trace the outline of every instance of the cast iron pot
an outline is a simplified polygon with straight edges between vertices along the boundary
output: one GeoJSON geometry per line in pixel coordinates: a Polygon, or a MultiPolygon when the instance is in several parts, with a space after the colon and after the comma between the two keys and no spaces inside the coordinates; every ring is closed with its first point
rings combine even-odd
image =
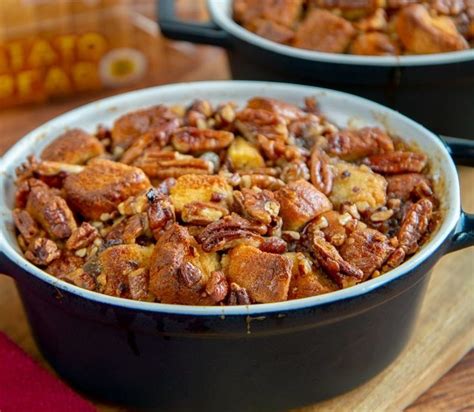
{"type": "Polygon", "coordinates": [[[339,92],[299,85],[256,82],[204,82],[164,86],[128,93],[90,104],[56,118],[28,134],[4,155],[0,169],[0,251],[1,271],[14,277],[37,343],[43,354],[57,372],[73,386],[91,396],[118,403],[153,408],[160,411],[276,411],[308,404],[346,391],[370,379],[393,361],[404,347],[411,333],[433,265],[443,254],[473,244],[473,218],[461,212],[458,178],[454,164],[446,147],[434,134],[400,114],[364,99],[339,92]],[[227,307],[200,307],[141,302],[112,297],[85,290],[64,282],[42,271],[24,259],[17,245],[11,215],[14,193],[14,169],[32,152],[37,153],[66,128],[81,127],[93,132],[98,123],[110,124],[120,114],[140,107],[163,103],[188,103],[195,98],[204,97],[214,103],[230,100],[242,104],[251,96],[269,96],[300,104],[305,96],[315,96],[330,119],[338,124],[379,125],[419,145],[428,154],[445,215],[440,228],[415,256],[396,269],[382,276],[351,288],[324,295],[281,303],[227,307]]]}
{"type": "Polygon", "coordinates": [[[232,20],[232,0],[207,0],[211,19],[209,23],[201,24],[179,21],[174,14],[174,0],[159,0],[159,22],[162,33],[169,38],[220,46],[226,48],[233,79],[279,81],[308,84],[336,89],[362,96],[396,109],[438,133],[474,139],[474,49],[440,54],[395,57],[361,56],[326,53],[300,49],[283,45],[267,40],[248,31],[232,20]]]}

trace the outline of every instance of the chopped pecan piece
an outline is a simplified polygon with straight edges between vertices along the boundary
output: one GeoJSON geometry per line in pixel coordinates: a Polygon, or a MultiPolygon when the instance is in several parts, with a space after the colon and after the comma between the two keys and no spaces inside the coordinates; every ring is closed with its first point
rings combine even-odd
{"type": "Polygon", "coordinates": [[[171,133],[171,142],[176,150],[182,153],[202,153],[208,151],[217,151],[228,147],[232,142],[234,138],[233,133],[221,130],[205,129],[200,129],[192,127],[183,127],[171,133]]]}
{"type": "Polygon", "coordinates": [[[466,0],[431,0],[431,5],[435,10],[441,14],[447,15],[451,15],[455,16],[459,14],[466,8],[466,4],[468,4],[469,0],[465,1],[466,0]]]}
{"type": "Polygon", "coordinates": [[[265,224],[268,225],[273,221],[280,211],[280,204],[276,201],[274,193],[268,190],[259,190],[243,188],[242,191],[233,191],[234,198],[244,214],[250,218],[265,224]]]}
{"type": "Polygon", "coordinates": [[[97,284],[95,278],[88,273],[85,272],[80,268],[66,274],[59,275],[58,278],[73,284],[79,287],[89,290],[96,290],[97,284]]]}
{"type": "Polygon", "coordinates": [[[340,53],[344,52],[355,34],[355,31],[350,22],[328,11],[320,9],[313,9],[308,14],[296,31],[293,43],[295,47],[325,52],[340,53]]]}
{"type": "Polygon", "coordinates": [[[310,172],[305,162],[303,161],[294,161],[296,162],[287,163],[282,169],[280,177],[285,183],[290,183],[288,182],[296,181],[301,179],[306,180],[310,180],[310,172]]]}
{"type": "Polygon", "coordinates": [[[429,179],[425,175],[417,173],[407,173],[405,174],[399,174],[391,176],[387,176],[386,179],[388,184],[387,187],[387,194],[389,198],[396,198],[405,201],[409,199],[411,194],[416,187],[421,184],[426,184],[430,189],[431,185],[429,179]]]}
{"type": "Polygon", "coordinates": [[[263,239],[261,235],[266,233],[267,229],[264,225],[253,223],[234,213],[210,224],[206,227],[202,233],[197,236],[198,243],[201,243],[202,249],[206,252],[213,252],[231,248],[241,243],[251,244],[258,246],[262,243],[263,239]]]}
{"type": "Polygon", "coordinates": [[[229,292],[229,285],[225,276],[221,270],[212,272],[208,282],[207,282],[205,290],[208,295],[212,298],[214,302],[218,303],[223,301],[227,296],[229,292]]]}
{"type": "MultiPolygon", "coordinates": [[[[115,224],[105,238],[107,244],[132,244],[136,242],[137,238],[145,234],[146,231],[149,227],[149,221],[146,213],[141,213],[126,218],[115,224]]],[[[158,234],[160,229],[155,229],[158,234]]]]}
{"type": "Polygon", "coordinates": [[[30,191],[27,202],[26,209],[33,219],[35,219],[48,233],[53,239],[64,239],[69,237],[77,227],[74,217],[68,205],[64,199],[59,196],[51,189],[43,183],[39,181],[30,181],[30,191]]]}
{"type": "Polygon", "coordinates": [[[104,153],[104,148],[97,138],[80,129],[71,129],[66,132],[57,138],[44,149],[41,154],[41,159],[43,160],[75,164],[85,164],[87,161],[104,153]]]}
{"type": "Polygon", "coordinates": [[[236,247],[229,252],[227,264],[225,267],[225,272],[230,282],[236,283],[246,289],[252,301],[259,303],[266,303],[282,301],[287,299],[289,285],[291,277],[291,263],[286,257],[276,254],[263,252],[256,248],[246,245],[241,245],[236,247]]]}
{"type": "Polygon", "coordinates": [[[211,202],[202,202],[196,201],[185,204],[181,212],[181,218],[184,222],[195,225],[206,225],[213,222],[218,220],[224,216],[228,215],[229,213],[228,209],[218,204],[211,202]]]}
{"type": "Polygon", "coordinates": [[[135,300],[148,300],[149,295],[148,290],[149,277],[147,268],[140,268],[128,274],[128,288],[130,293],[130,297],[135,300]]]}
{"type": "Polygon", "coordinates": [[[46,266],[56,259],[60,257],[61,253],[56,244],[52,240],[40,237],[37,237],[30,242],[28,249],[25,253],[25,258],[31,262],[38,266],[46,266]]]}
{"type": "Polygon", "coordinates": [[[83,248],[88,246],[97,238],[98,234],[97,229],[87,222],[83,222],[79,227],[74,230],[69,238],[66,243],[66,248],[69,250],[75,250],[83,248]]]}
{"type": "Polygon", "coordinates": [[[102,214],[114,212],[119,204],[130,197],[139,194],[143,191],[151,186],[150,182],[146,175],[140,169],[104,159],[93,159],[85,168],[82,172],[75,175],[69,175],[64,182],[64,187],[68,201],[74,209],[78,211],[83,216],[92,220],[99,220],[102,214]]]}
{"type": "Polygon", "coordinates": [[[406,256],[415,253],[419,247],[419,242],[422,237],[427,231],[432,214],[433,208],[432,202],[428,198],[424,198],[410,206],[401,224],[399,233],[397,237],[399,242],[399,246],[404,249],[406,256]]]}
{"type": "Polygon", "coordinates": [[[331,169],[329,165],[329,157],[324,152],[315,146],[314,147],[311,154],[310,163],[310,169],[311,183],[319,190],[326,195],[328,195],[331,193],[333,182],[333,175],[331,169]]]}
{"type": "Polygon", "coordinates": [[[378,231],[369,228],[363,229],[352,232],[340,249],[340,255],[345,261],[362,270],[364,275],[363,280],[369,278],[375,270],[380,269],[384,263],[394,250],[387,237],[378,231]]]}
{"type": "Polygon", "coordinates": [[[242,176],[240,184],[242,188],[250,188],[257,187],[261,189],[267,189],[273,191],[277,190],[285,186],[285,184],[282,180],[272,176],[260,174],[252,174],[248,175],[244,175],[242,176]]]}
{"type": "Polygon", "coordinates": [[[421,153],[402,151],[394,151],[394,152],[372,155],[365,159],[364,158],[364,163],[377,173],[390,174],[408,173],[411,172],[418,173],[423,170],[427,163],[427,156],[421,153]]]}
{"type": "Polygon", "coordinates": [[[351,130],[347,129],[329,135],[327,139],[328,141],[326,151],[331,155],[340,157],[341,159],[351,161],[375,154],[394,151],[394,145],[392,139],[384,132],[380,128],[366,127],[357,130],[351,130]]]}
{"type": "Polygon", "coordinates": [[[213,111],[212,105],[207,100],[197,99],[187,108],[184,116],[184,120],[186,125],[194,127],[198,127],[202,124],[206,125],[206,120],[212,115],[213,111]]]}
{"type": "Polygon", "coordinates": [[[325,195],[319,191],[311,184],[304,180],[299,180],[290,183],[276,192],[276,198],[280,204],[280,215],[283,220],[283,228],[286,230],[298,230],[318,215],[333,208],[331,203],[325,195]]]}
{"type": "Polygon", "coordinates": [[[147,217],[148,215],[149,226],[155,237],[155,239],[158,239],[162,230],[167,228],[171,224],[175,223],[175,210],[173,205],[170,200],[169,196],[163,194],[154,189],[150,189],[147,193],[148,204],[147,217]]]}
{"type": "Polygon", "coordinates": [[[61,277],[77,270],[83,267],[84,259],[75,255],[74,253],[67,251],[63,251],[60,257],[52,261],[46,268],[46,272],[52,275],[57,277],[61,277]]]}
{"type": "Polygon", "coordinates": [[[30,241],[39,234],[39,228],[37,224],[32,217],[26,210],[20,209],[15,209],[13,212],[13,217],[15,225],[18,230],[26,241],[30,241]]]}
{"type": "Polygon", "coordinates": [[[285,255],[292,261],[292,275],[289,288],[288,299],[298,299],[322,294],[337,290],[338,286],[328,279],[320,269],[316,267],[308,258],[301,253],[289,253],[285,255]]]}
{"type": "Polygon", "coordinates": [[[318,262],[326,271],[331,278],[341,287],[345,288],[361,282],[363,279],[363,274],[362,270],[349,263],[343,259],[335,247],[325,240],[323,232],[315,230],[317,231],[309,233],[312,250],[318,262]]]}
{"type": "Polygon", "coordinates": [[[246,289],[240,286],[233,282],[233,283],[230,284],[230,292],[228,300],[228,305],[249,305],[252,303],[246,289]]]}
{"type": "Polygon", "coordinates": [[[276,236],[271,236],[273,237],[264,238],[264,240],[262,244],[261,244],[259,248],[261,251],[270,253],[279,254],[285,253],[287,250],[287,245],[286,241],[276,236]]]}
{"type": "Polygon", "coordinates": [[[258,135],[262,135],[268,139],[285,143],[288,137],[288,131],[285,120],[282,116],[270,111],[262,109],[255,109],[247,108],[237,113],[236,119],[234,124],[246,139],[253,143],[256,143],[258,135]]]}

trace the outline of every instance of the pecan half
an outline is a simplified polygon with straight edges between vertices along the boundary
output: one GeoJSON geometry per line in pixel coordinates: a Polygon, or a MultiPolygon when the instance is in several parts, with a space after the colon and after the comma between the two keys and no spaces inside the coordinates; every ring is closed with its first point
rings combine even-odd
{"type": "Polygon", "coordinates": [[[66,248],[69,250],[75,250],[83,248],[89,246],[97,237],[99,235],[97,229],[87,222],[83,222],[80,227],[76,228],[72,233],[72,234],[69,238],[66,243],[66,248]]]}
{"type": "Polygon", "coordinates": [[[417,173],[407,173],[405,174],[399,174],[391,176],[386,176],[387,184],[387,194],[389,198],[397,198],[401,200],[405,201],[409,199],[412,192],[416,187],[422,183],[424,183],[430,188],[430,181],[425,175],[417,173]]]}
{"type": "Polygon", "coordinates": [[[49,239],[38,237],[33,240],[29,245],[28,249],[25,253],[25,258],[36,265],[41,266],[45,266],[49,264],[56,259],[60,257],[61,253],[56,244],[56,243],[49,239]]]}
{"type": "Polygon", "coordinates": [[[30,182],[30,191],[27,202],[26,209],[31,216],[45,229],[52,238],[57,239],[63,239],[68,238],[77,227],[73,214],[65,200],[56,194],[54,190],[50,189],[47,185],[39,181],[30,182]]]}
{"type": "Polygon", "coordinates": [[[344,160],[353,160],[379,153],[390,152],[394,150],[394,145],[392,139],[384,132],[378,128],[366,127],[356,130],[343,130],[332,134],[327,137],[328,143],[326,150],[329,154],[337,156],[344,160]]]}
{"type": "Polygon", "coordinates": [[[112,227],[112,228],[105,238],[107,244],[131,244],[135,243],[137,238],[143,235],[149,227],[149,223],[147,213],[141,213],[125,218],[119,223],[112,227]]]}
{"type": "Polygon", "coordinates": [[[330,167],[329,166],[329,158],[325,152],[324,152],[315,146],[314,147],[311,154],[310,163],[310,169],[311,181],[314,186],[319,190],[326,195],[328,195],[331,193],[333,182],[333,175],[330,167]]]}
{"type": "Polygon", "coordinates": [[[264,238],[264,240],[262,244],[261,244],[259,248],[261,251],[270,253],[279,254],[285,253],[287,250],[287,242],[279,237],[273,236],[272,237],[264,238]]]}
{"type": "Polygon", "coordinates": [[[60,257],[52,261],[46,268],[46,272],[54,276],[59,277],[63,276],[83,267],[84,259],[77,256],[73,253],[68,251],[63,251],[60,257]]]}
{"type": "Polygon", "coordinates": [[[243,241],[247,244],[251,244],[260,245],[263,240],[261,235],[266,233],[267,229],[264,225],[253,223],[234,213],[210,224],[206,227],[202,233],[197,236],[198,243],[201,243],[202,249],[206,252],[213,252],[230,248],[235,246],[243,241]]]}
{"type": "Polygon", "coordinates": [[[196,201],[185,204],[181,212],[181,218],[184,222],[195,225],[206,225],[213,222],[218,220],[224,216],[228,215],[229,211],[224,207],[218,204],[210,202],[204,202],[196,201]]]}
{"type": "Polygon", "coordinates": [[[427,157],[425,154],[412,152],[400,151],[396,151],[392,152],[374,155],[364,159],[364,163],[377,173],[390,174],[406,173],[413,172],[417,173],[421,172],[427,163],[427,157]]]}
{"type": "Polygon", "coordinates": [[[331,278],[341,287],[346,287],[351,286],[362,281],[363,277],[363,271],[343,259],[335,247],[325,240],[323,232],[319,231],[315,231],[310,234],[311,244],[312,250],[317,261],[326,271],[331,278]]]}
{"type": "Polygon", "coordinates": [[[242,191],[233,191],[234,199],[241,209],[244,214],[245,214],[250,218],[263,223],[269,225],[278,214],[280,209],[280,205],[276,199],[274,193],[268,190],[259,190],[243,188],[242,191]]]}
{"type": "Polygon", "coordinates": [[[196,284],[202,279],[203,275],[202,271],[192,263],[188,261],[186,261],[179,267],[178,274],[181,283],[185,285],[186,287],[190,288],[196,284]]]}
{"type": "Polygon", "coordinates": [[[161,231],[176,221],[174,207],[169,198],[169,197],[159,192],[155,189],[150,189],[146,195],[148,200],[149,206],[147,211],[149,226],[155,237],[155,240],[159,238],[161,231]]]}
{"type": "Polygon", "coordinates": [[[247,108],[237,113],[235,122],[234,123],[236,127],[242,134],[245,138],[254,143],[257,141],[257,136],[262,135],[271,140],[283,142],[286,142],[288,138],[288,131],[285,119],[281,116],[268,110],[247,108]]]}
{"type": "Polygon", "coordinates": [[[13,210],[13,217],[15,225],[18,230],[25,239],[27,241],[29,241],[39,234],[39,228],[37,224],[31,216],[26,210],[18,209],[13,210]]]}
{"type": "Polygon", "coordinates": [[[176,150],[182,153],[200,153],[208,151],[217,151],[225,148],[231,144],[234,138],[233,133],[221,130],[205,129],[200,129],[192,127],[183,127],[173,132],[171,136],[171,142],[176,150]]]}
{"type": "Polygon", "coordinates": [[[222,271],[213,271],[206,285],[205,291],[216,303],[221,302],[226,298],[229,291],[229,285],[225,276],[222,271]]]}
{"type": "Polygon", "coordinates": [[[176,178],[188,174],[208,174],[212,173],[213,167],[211,163],[205,159],[195,158],[188,156],[183,156],[175,152],[163,151],[157,148],[153,148],[145,151],[145,153],[133,162],[133,165],[143,170],[150,178],[154,179],[163,180],[169,178],[176,178]]]}
{"type": "Polygon", "coordinates": [[[243,174],[240,181],[240,186],[244,188],[250,188],[257,187],[261,189],[267,189],[271,191],[277,190],[285,186],[285,184],[282,180],[272,176],[259,174],[253,174],[249,175],[243,174]]]}
{"type": "Polygon", "coordinates": [[[282,117],[288,121],[295,120],[305,115],[305,112],[295,105],[279,100],[270,98],[258,97],[254,97],[247,102],[247,108],[257,110],[266,110],[274,113],[282,117]]]}
{"type": "Polygon", "coordinates": [[[401,224],[399,233],[397,237],[399,242],[399,246],[405,251],[406,255],[414,254],[419,247],[419,241],[428,229],[433,210],[433,204],[429,199],[423,198],[410,206],[401,224]]]}
{"type": "Polygon", "coordinates": [[[246,289],[240,286],[233,282],[230,285],[230,291],[228,300],[227,304],[230,305],[247,305],[251,304],[251,302],[250,298],[246,289]]]}
{"type": "Polygon", "coordinates": [[[310,179],[310,172],[305,162],[303,161],[296,161],[291,163],[287,163],[283,168],[280,177],[285,183],[290,183],[288,182],[296,181],[301,179],[308,180],[310,179]]]}

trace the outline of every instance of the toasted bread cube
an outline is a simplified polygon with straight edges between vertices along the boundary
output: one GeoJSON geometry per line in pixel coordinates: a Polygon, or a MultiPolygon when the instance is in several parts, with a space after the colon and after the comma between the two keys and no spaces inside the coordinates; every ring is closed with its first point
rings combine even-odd
{"type": "Polygon", "coordinates": [[[333,165],[334,178],[332,191],[329,197],[336,208],[340,207],[344,203],[355,204],[358,210],[362,211],[369,208],[376,209],[386,204],[386,192],[387,182],[384,177],[373,172],[369,168],[364,165],[359,166],[341,161],[333,165]]]}
{"type": "Polygon", "coordinates": [[[36,220],[48,233],[51,238],[56,239],[65,239],[69,237],[77,227],[73,214],[65,200],[59,196],[43,182],[32,180],[30,184],[30,192],[27,199],[26,210],[32,218],[36,220]]]}
{"type": "Polygon", "coordinates": [[[234,14],[234,19],[242,23],[247,23],[257,18],[262,18],[279,24],[288,27],[293,27],[299,18],[302,10],[303,0],[280,0],[276,1],[272,0],[236,0],[233,2],[234,14]]]}
{"type": "Polygon", "coordinates": [[[388,238],[380,232],[374,229],[368,228],[363,228],[352,232],[340,249],[340,254],[344,260],[362,270],[364,276],[363,280],[367,280],[375,270],[380,269],[389,256],[394,250],[390,243],[388,238]]]}
{"type": "Polygon", "coordinates": [[[289,285],[291,277],[291,263],[289,259],[281,255],[263,252],[254,247],[245,245],[239,245],[229,252],[224,270],[230,282],[234,282],[248,290],[251,300],[257,303],[267,303],[283,301],[287,300],[289,285]]]}
{"type": "Polygon", "coordinates": [[[66,132],[53,141],[45,148],[41,154],[41,160],[53,161],[71,164],[85,164],[87,161],[104,153],[104,148],[97,138],[80,129],[71,129],[66,132]]]}
{"type": "Polygon", "coordinates": [[[186,204],[193,202],[208,202],[215,201],[216,205],[226,206],[232,200],[232,188],[227,182],[224,177],[213,175],[190,175],[181,176],[176,180],[176,184],[171,188],[170,193],[171,200],[177,212],[181,212],[186,204]],[[214,200],[221,199],[218,201],[214,200]]]}
{"type": "Polygon", "coordinates": [[[293,45],[296,47],[325,52],[336,53],[342,53],[346,50],[355,34],[355,30],[350,22],[328,11],[319,9],[313,9],[307,16],[305,20],[301,23],[295,34],[293,45]]]}
{"type": "Polygon", "coordinates": [[[376,32],[370,32],[358,35],[352,43],[350,49],[350,53],[358,55],[377,55],[381,56],[388,55],[397,55],[399,52],[397,45],[387,34],[376,32]]]}
{"type": "Polygon", "coordinates": [[[414,4],[402,9],[397,15],[395,25],[396,31],[402,43],[409,52],[420,54],[433,53],[440,53],[461,50],[469,48],[468,43],[458,31],[454,23],[449,17],[443,16],[431,16],[427,8],[420,4],[414,4]]]}
{"type": "Polygon", "coordinates": [[[320,214],[332,209],[332,204],[324,194],[318,190],[310,183],[302,179],[291,182],[286,186],[280,189],[276,193],[276,197],[280,205],[280,215],[283,220],[283,228],[286,230],[299,230],[308,222],[320,214]]]}
{"type": "Polygon", "coordinates": [[[109,247],[99,254],[98,259],[98,267],[100,271],[98,278],[99,287],[102,293],[113,296],[127,297],[129,292],[129,282],[128,275],[140,268],[147,268],[153,251],[153,246],[145,247],[135,244],[128,244],[109,247]]]}
{"type": "Polygon", "coordinates": [[[265,166],[264,160],[258,149],[253,145],[244,139],[239,137],[235,139],[231,146],[229,148],[227,154],[232,166],[236,170],[240,170],[260,168],[265,166]]]}
{"type": "Polygon", "coordinates": [[[94,159],[80,173],[67,176],[64,182],[64,188],[66,192],[68,201],[73,208],[86,218],[93,220],[99,220],[103,214],[114,212],[119,204],[132,196],[137,195],[151,186],[150,181],[142,170],[134,167],[104,159],[94,159]]]}
{"type": "Polygon", "coordinates": [[[333,291],[338,289],[337,285],[333,282],[302,253],[292,253],[294,252],[283,255],[292,261],[292,275],[289,288],[288,299],[296,299],[319,295],[333,291]]]}

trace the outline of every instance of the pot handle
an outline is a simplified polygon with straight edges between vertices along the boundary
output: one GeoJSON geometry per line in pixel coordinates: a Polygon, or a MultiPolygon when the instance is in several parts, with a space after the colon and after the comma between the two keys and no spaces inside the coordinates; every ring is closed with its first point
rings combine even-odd
{"type": "MultiPolygon", "coordinates": [[[[458,165],[469,166],[474,167],[474,140],[453,137],[441,136],[441,137],[454,161],[458,165]]],[[[474,246],[474,214],[472,214],[461,211],[461,216],[452,239],[451,244],[448,249],[448,253],[456,251],[470,246],[474,246]]]]}
{"type": "Polygon", "coordinates": [[[447,148],[456,165],[470,166],[473,167],[474,165],[474,140],[461,138],[452,137],[444,136],[440,136],[442,140],[447,148]]]}
{"type": "Polygon", "coordinates": [[[175,0],[158,0],[158,22],[162,33],[170,39],[186,41],[223,47],[229,47],[229,37],[225,31],[221,29],[211,21],[204,23],[189,22],[178,20],[175,11],[175,0]]]}

